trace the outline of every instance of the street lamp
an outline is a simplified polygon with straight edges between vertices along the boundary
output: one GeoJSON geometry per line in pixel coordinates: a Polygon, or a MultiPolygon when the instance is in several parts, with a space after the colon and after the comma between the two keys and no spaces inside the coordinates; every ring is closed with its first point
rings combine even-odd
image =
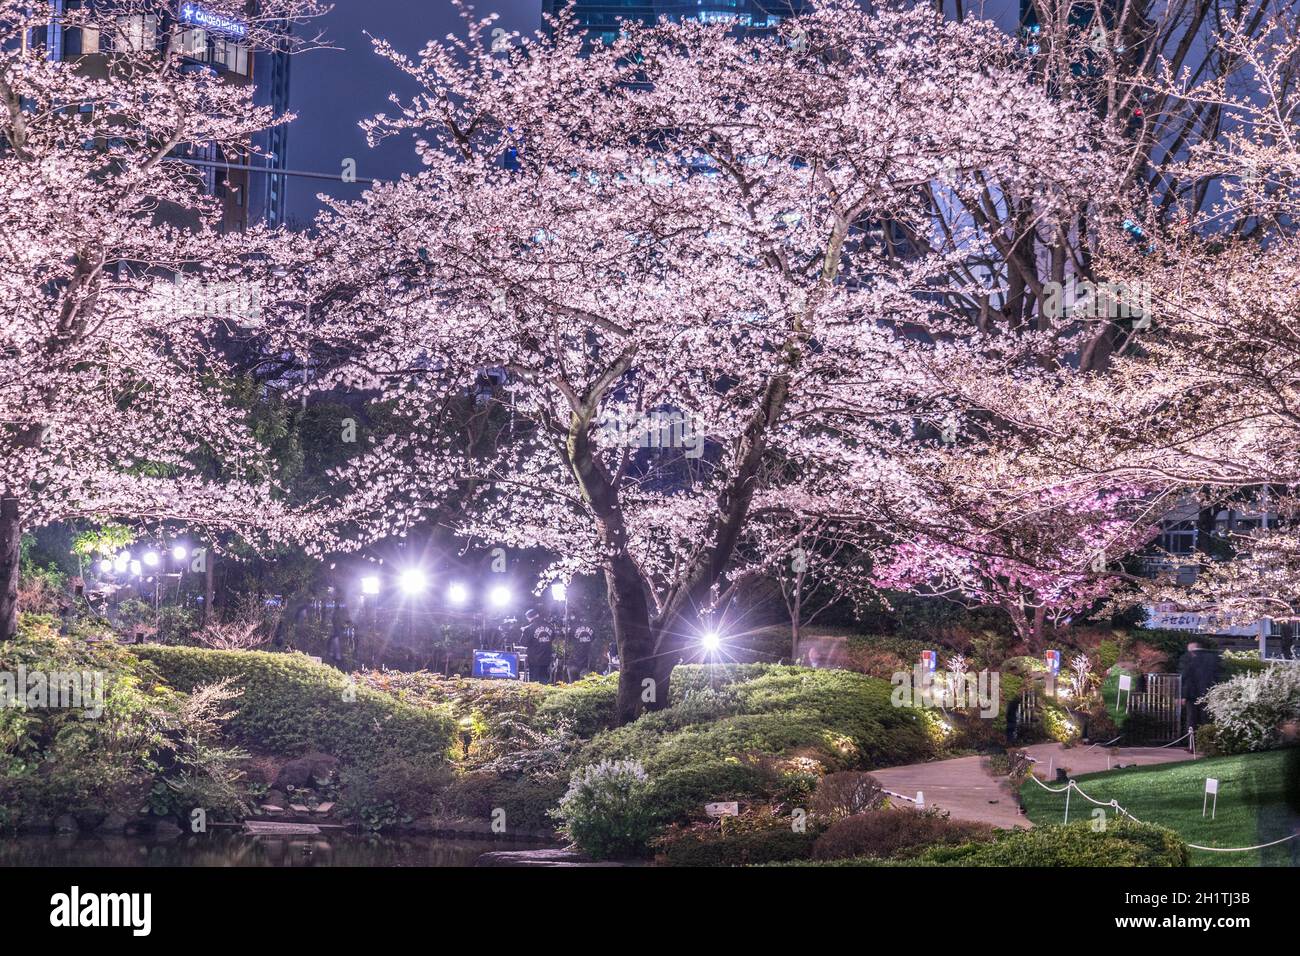
{"type": "Polygon", "coordinates": [[[556,581],[551,584],[550,591],[552,599],[558,602],[565,602],[567,594],[567,585],[562,581],[556,581]]]}
{"type": "Polygon", "coordinates": [[[113,565],[113,570],[120,574],[126,572],[130,564],[131,556],[129,551],[123,551],[118,554],[115,559],[113,565]]]}
{"type": "Polygon", "coordinates": [[[100,561],[98,566],[101,573],[106,575],[112,572],[114,568],[114,563],[112,559],[105,558],[100,561]]]}
{"type": "Polygon", "coordinates": [[[371,596],[378,595],[380,591],[380,582],[378,577],[374,575],[368,575],[361,578],[361,590],[364,595],[371,596]]]}
{"type": "Polygon", "coordinates": [[[721,647],[722,641],[720,635],[715,631],[711,630],[703,634],[701,638],[701,646],[707,653],[712,654],[717,652],[721,647]]]}
{"type": "Polygon", "coordinates": [[[489,598],[492,604],[497,607],[504,607],[510,603],[512,596],[510,589],[504,585],[497,585],[490,591],[489,598]]]}
{"type": "Polygon", "coordinates": [[[468,600],[468,590],[463,584],[456,582],[450,585],[447,592],[448,600],[455,605],[462,605],[468,600]]]}
{"type": "Polygon", "coordinates": [[[155,551],[151,550],[144,553],[143,558],[144,564],[150,567],[156,567],[159,562],[159,554],[155,551]]]}
{"type": "Polygon", "coordinates": [[[399,574],[398,585],[402,592],[408,596],[415,596],[424,592],[428,585],[428,578],[424,571],[418,568],[408,568],[399,574]]]}
{"type": "Polygon", "coordinates": [[[189,553],[184,545],[176,544],[172,550],[172,556],[177,561],[184,561],[189,553]]]}

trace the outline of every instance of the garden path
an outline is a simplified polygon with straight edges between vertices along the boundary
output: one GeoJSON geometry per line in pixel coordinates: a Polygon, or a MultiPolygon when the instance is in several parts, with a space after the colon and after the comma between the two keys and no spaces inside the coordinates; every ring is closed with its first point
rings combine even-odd
{"type": "MultiPolygon", "coordinates": [[[[1032,823],[1020,810],[1016,793],[1010,788],[1007,777],[993,776],[986,757],[968,756],[945,760],[914,764],[872,771],[872,775],[888,790],[911,797],[922,791],[926,806],[946,810],[953,819],[988,823],[999,828],[1031,827],[1032,823]]],[[[1022,748],[1038,761],[1034,772],[1046,782],[1049,768],[1066,767],[1073,776],[1122,766],[1157,764],[1192,759],[1192,755],[1179,747],[1161,748],[1110,748],[1079,746],[1067,748],[1058,743],[1043,743],[1022,748]]]]}

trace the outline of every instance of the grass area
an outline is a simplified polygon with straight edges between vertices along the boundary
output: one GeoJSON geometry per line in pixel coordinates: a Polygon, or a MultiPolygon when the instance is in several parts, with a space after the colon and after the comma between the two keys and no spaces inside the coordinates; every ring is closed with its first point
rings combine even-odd
{"type": "MultiPolygon", "coordinates": [[[[1285,801],[1286,751],[1273,751],[1082,775],[1076,778],[1078,786],[1095,800],[1114,800],[1140,820],[1174,829],[1186,842],[1215,847],[1243,847],[1266,843],[1289,835],[1300,822],[1290,817],[1285,801]],[[1220,786],[1216,818],[1201,814],[1206,777],[1218,778],[1220,786]]],[[[1188,852],[1193,866],[1293,866],[1293,842],[1245,853],[1216,853],[1193,849],[1188,852]]],[[[1065,793],[1050,793],[1031,781],[1026,781],[1020,793],[1029,818],[1037,825],[1061,823],[1064,815],[1065,793]]],[[[1070,799],[1071,821],[1090,818],[1095,807],[1073,793],[1070,799]]],[[[1107,808],[1108,821],[1116,816],[1107,808]]]]}

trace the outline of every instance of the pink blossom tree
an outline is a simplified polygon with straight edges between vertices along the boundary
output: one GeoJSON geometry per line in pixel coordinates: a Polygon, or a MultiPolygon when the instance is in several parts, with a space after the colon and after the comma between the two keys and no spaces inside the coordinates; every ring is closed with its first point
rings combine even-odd
{"type": "Polygon", "coordinates": [[[309,329],[323,385],[365,389],[390,402],[409,425],[354,460],[347,495],[327,515],[341,547],[409,531],[454,490],[474,489],[472,516],[457,523],[460,532],[499,546],[543,546],[563,556],[549,574],[604,573],[622,665],[617,712],[622,721],[667,704],[670,672],[707,627],[743,539],[777,553],[795,546],[785,535],[750,533],[765,512],[799,515],[810,500],[853,497],[892,455],[909,453],[911,423],[945,393],[932,374],[935,343],[954,329],[938,295],[971,251],[963,231],[927,248],[900,249],[901,237],[930,231],[935,182],[976,194],[990,178],[1041,197],[1041,216],[1078,205],[1091,180],[1091,151],[1071,106],[1035,87],[1009,39],[985,22],[950,23],[926,10],[864,12],[856,3],[826,0],[769,36],[738,35],[726,24],[627,25],[615,43],[590,50],[563,19],[552,34],[491,44],[491,18],[467,20],[467,36],[431,43],[410,60],[382,41],[376,46],[421,92],[366,124],[373,138],[412,133],[426,170],[337,206],[318,223],[319,243],[301,295],[316,304],[309,329]],[[437,423],[450,400],[492,367],[503,370],[507,383],[492,394],[508,423],[493,449],[470,457],[447,443],[437,423]]]}
{"type": "MultiPolygon", "coordinates": [[[[253,530],[269,521],[271,488],[260,452],[220,385],[227,368],[220,340],[244,332],[256,316],[255,292],[243,281],[246,257],[271,242],[267,237],[222,235],[220,200],[205,193],[201,172],[177,159],[188,147],[212,144],[229,156],[245,155],[252,134],[278,121],[269,109],[252,105],[252,87],[225,82],[214,70],[187,67],[173,3],[150,0],[88,6],[56,14],[65,35],[82,37],[83,55],[51,58],[41,44],[54,8],[24,0],[0,1],[0,353],[0,640],[16,632],[19,542],[24,528],[81,516],[206,522],[230,529],[253,530]],[[223,462],[216,480],[199,465],[202,458],[223,462]]],[[[263,0],[251,17],[242,2],[215,0],[207,6],[246,23],[249,45],[292,43],[283,28],[321,12],[316,0],[263,0]]]]}
{"type": "Polygon", "coordinates": [[[1129,578],[1123,571],[1122,559],[1150,541],[1156,531],[1151,522],[1151,503],[1131,489],[1098,494],[1057,487],[1032,496],[1032,500],[998,505],[982,493],[973,498],[946,482],[933,487],[942,508],[916,508],[933,523],[923,527],[901,515],[897,525],[899,540],[881,554],[872,574],[877,587],[945,598],[964,605],[998,608],[1006,613],[1021,643],[1036,651],[1043,648],[1047,626],[1091,609],[1129,578]]]}

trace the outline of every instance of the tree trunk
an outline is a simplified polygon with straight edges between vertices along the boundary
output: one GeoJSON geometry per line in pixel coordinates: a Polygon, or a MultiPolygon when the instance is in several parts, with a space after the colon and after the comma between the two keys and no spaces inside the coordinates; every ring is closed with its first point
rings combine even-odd
{"type": "Polygon", "coordinates": [[[201,623],[204,628],[215,621],[213,604],[215,597],[214,566],[214,555],[211,549],[205,552],[204,575],[204,594],[201,623]]]}
{"type": "Polygon", "coordinates": [[[21,547],[21,529],[19,499],[12,497],[0,498],[0,640],[7,641],[16,636],[18,621],[18,594],[21,547]]]}
{"type": "Polygon", "coordinates": [[[801,571],[796,576],[792,608],[791,609],[792,641],[791,646],[792,650],[791,665],[798,664],[799,660],[800,630],[802,611],[802,581],[803,575],[801,571]]]}
{"type": "Polygon", "coordinates": [[[630,559],[624,555],[616,555],[606,570],[607,589],[620,665],[616,718],[619,726],[634,721],[644,712],[662,709],[667,706],[670,674],[676,662],[676,649],[661,647],[661,636],[651,625],[649,608],[639,574],[630,559]]]}

